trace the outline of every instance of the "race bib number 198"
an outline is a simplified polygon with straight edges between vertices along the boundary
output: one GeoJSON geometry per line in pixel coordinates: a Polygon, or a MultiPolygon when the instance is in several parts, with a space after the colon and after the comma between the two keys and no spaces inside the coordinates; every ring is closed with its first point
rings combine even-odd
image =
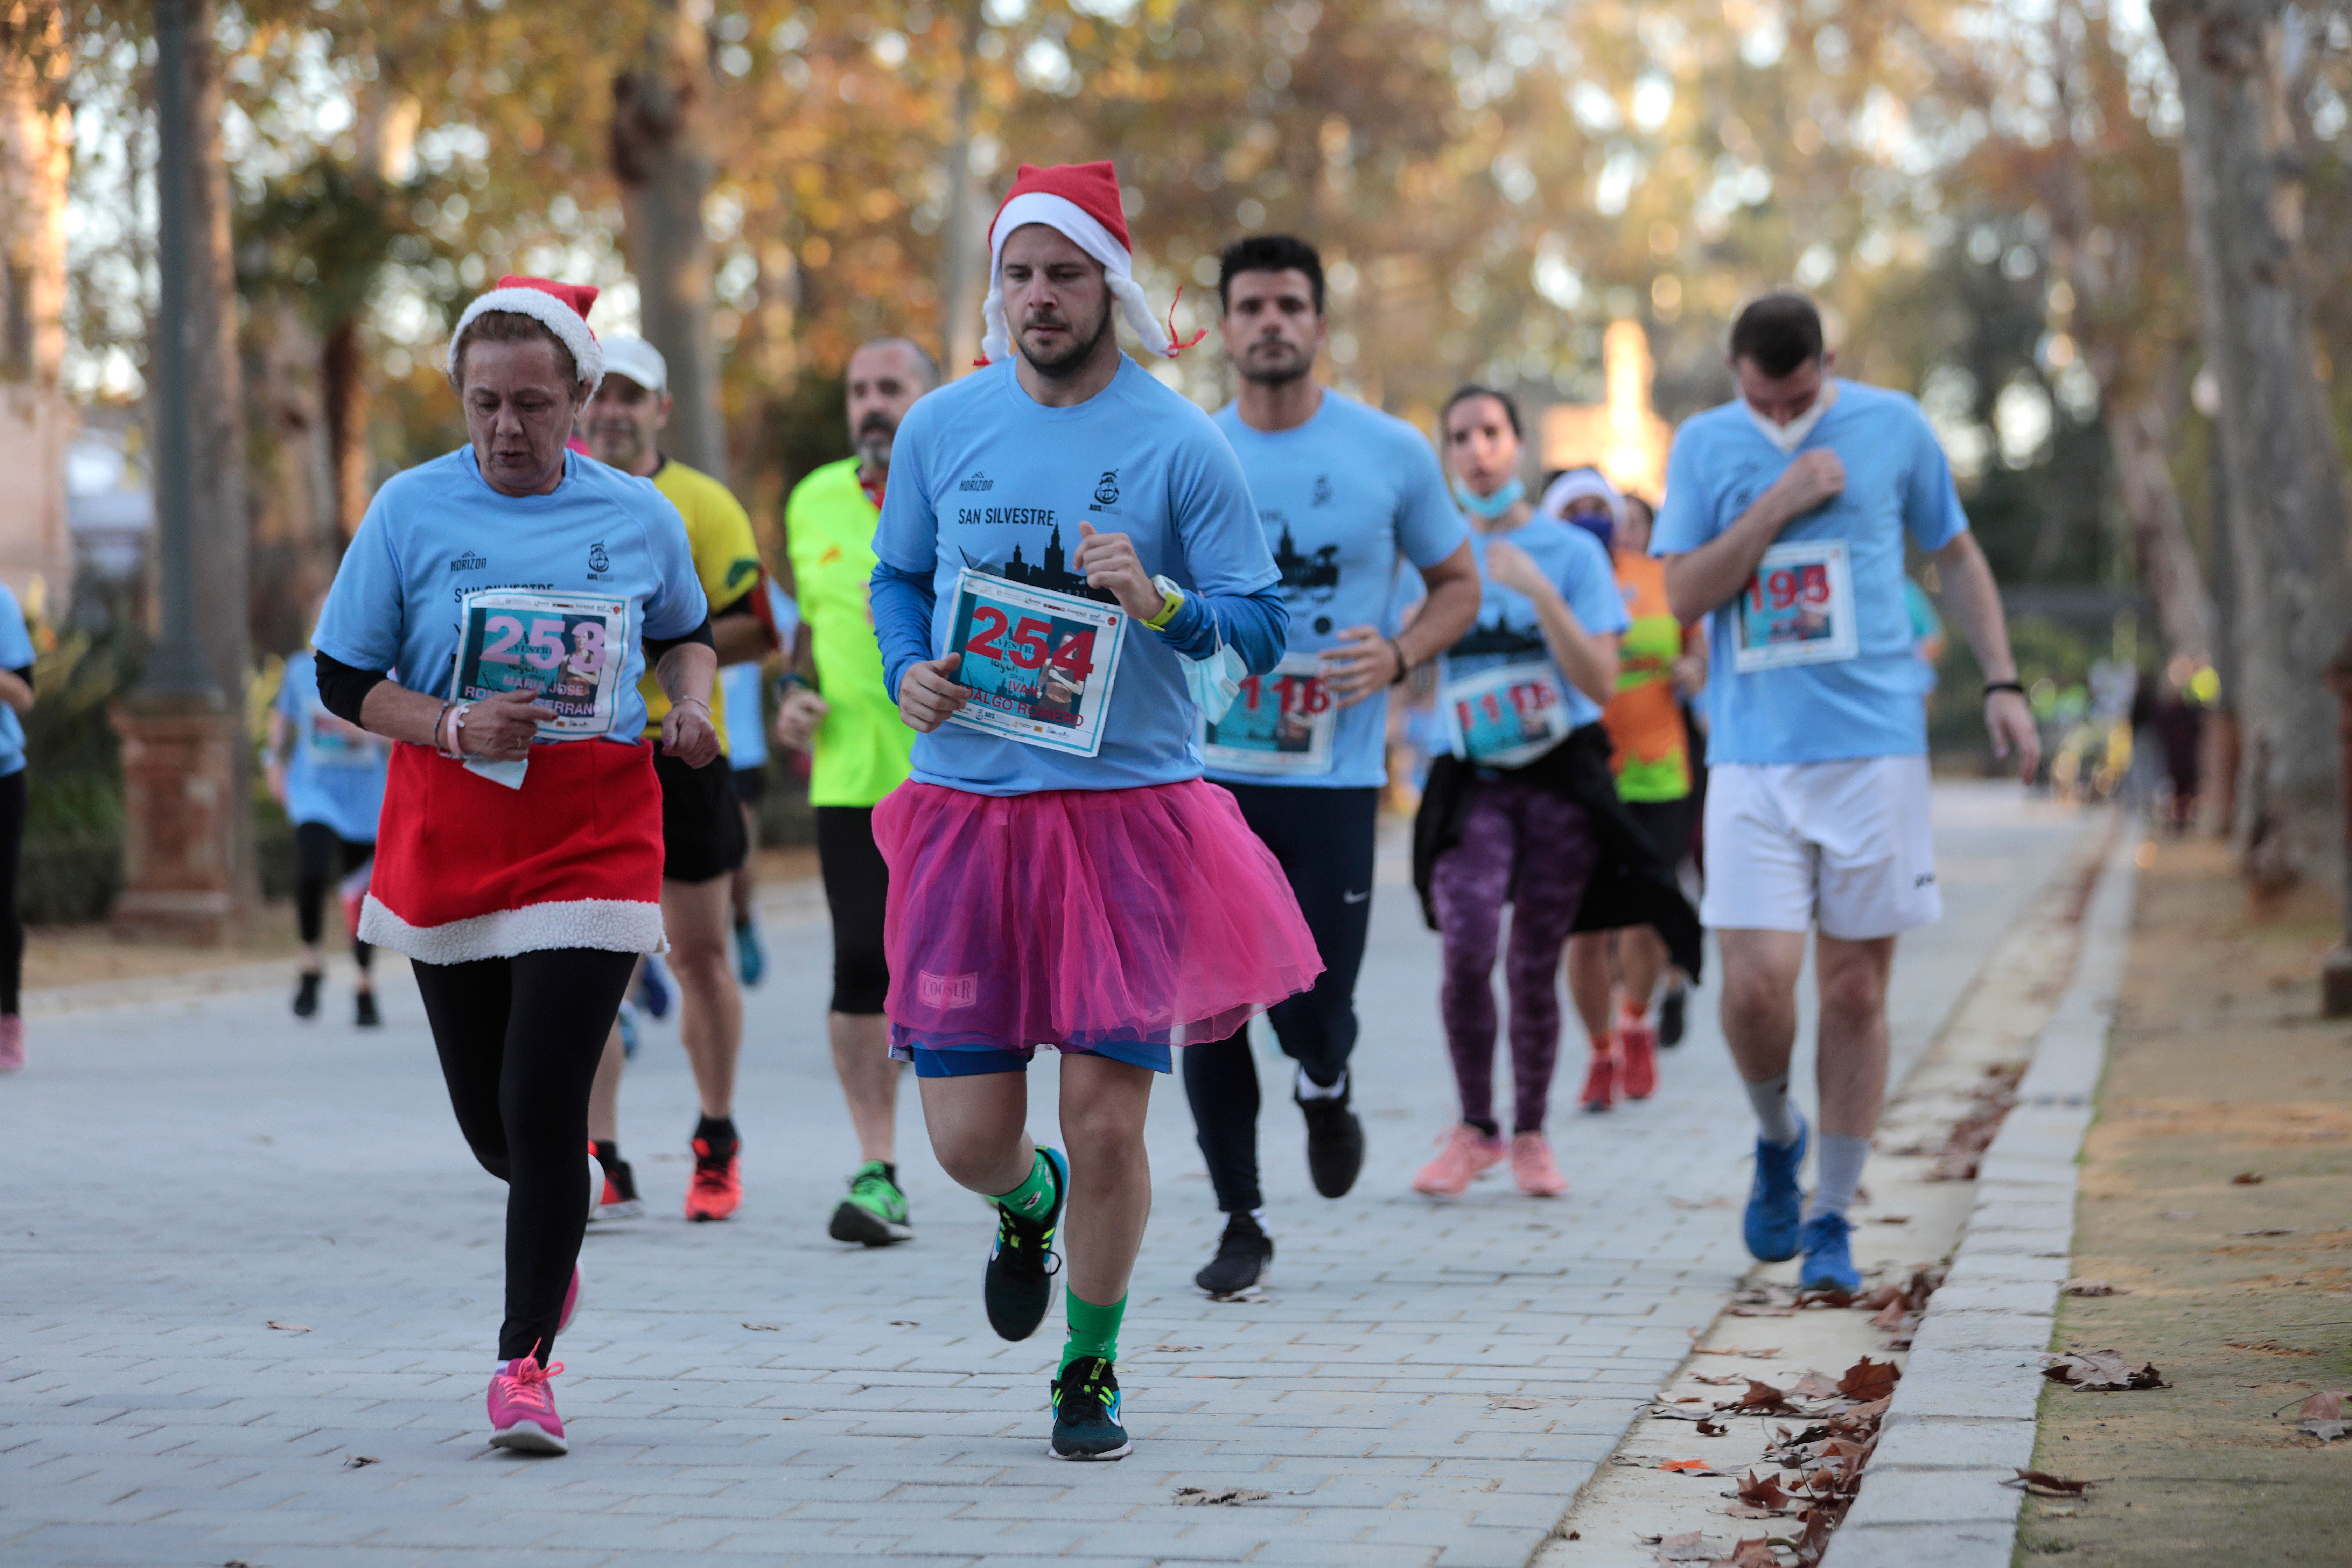
{"type": "Polygon", "coordinates": [[[1313,654],[1288,654],[1270,675],[1244,679],[1233,705],[1218,722],[1205,726],[1202,741],[1202,759],[1208,765],[1225,771],[1272,775],[1317,775],[1330,773],[1334,761],[1333,743],[1339,710],[1324,678],[1321,659],[1313,654]]]}
{"type": "Polygon", "coordinates": [[[1841,540],[1811,540],[1776,544],[1766,551],[1756,574],[1734,605],[1735,670],[1743,673],[1790,666],[1838,661],[1855,658],[1859,647],[1847,545],[1841,540]]]}
{"type": "Polygon", "coordinates": [[[456,696],[462,700],[478,700],[523,689],[557,715],[539,724],[541,737],[566,739],[609,733],[614,725],[620,674],[625,661],[628,615],[625,600],[509,590],[485,590],[465,598],[456,671],[456,696]]]}

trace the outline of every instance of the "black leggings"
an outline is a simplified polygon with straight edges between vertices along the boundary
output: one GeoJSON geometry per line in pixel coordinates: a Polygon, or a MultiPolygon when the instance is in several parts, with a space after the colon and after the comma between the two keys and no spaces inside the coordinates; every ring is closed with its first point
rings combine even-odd
{"type": "Polygon", "coordinates": [[[816,846],[834,935],[833,992],[829,1010],[845,1015],[880,1015],[890,982],[883,938],[888,879],[887,867],[873,837],[873,807],[819,806],[814,808],[816,846]]]}
{"type": "MultiPolygon", "coordinates": [[[[295,829],[296,873],[295,899],[300,939],[305,945],[318,945],[323,934],[325,905],[331,880],[352,873],[373,858],[375,847],[371,843],[342,839],[329,825],[314,822],[299,823],[295,829]]],[[[352,945],[355,961],[363,971],[371,967],[373,946],[354,937],[352,945]]]]}
{"type": "MultiPolygon", "coordinates": [[[[1379,789],[1228,784],[1250,826],[1271,849],[1291,885],[1326,968],[1311,990],[1275,1005],[1266,1015],[1282,1052],[1300,1063],[1312,1081],[1327,1086],[1338,1082],[1356,1043],[1359,1028],[1352,998],[1368,934],[1379,789]]],[[[1244,1028],[1226,1040],[1181,1049],[1185,1089],[1221,1211],[1230,1213],[1253,1211],[1263,1204],[1258,1173],[1256,1123],[1261,1101],[1258,1079],[1244,1028]]]]}
{"type": "Polygon", "coordinates": [[[0,1015],[16,1015],[19,1012],[22,967],[26,939],[21,911],[19,886],[22,846],[27,809],[26,771],[22,768],[0,780],[0,1015]]]}
{"type": "Polygon", "coordinates": [[[497,1356],[503,1362],[536,1353],[544,1364],[551,1352],[563,1299],[581,1247],[589,1202],[587,1108],[595,1070],[638,955],[586,949],[560,949],[456,964],[413,963],[459,1129],[483,1168],[509,1184],[506,1231],[506,1296],[497,1356]]]}

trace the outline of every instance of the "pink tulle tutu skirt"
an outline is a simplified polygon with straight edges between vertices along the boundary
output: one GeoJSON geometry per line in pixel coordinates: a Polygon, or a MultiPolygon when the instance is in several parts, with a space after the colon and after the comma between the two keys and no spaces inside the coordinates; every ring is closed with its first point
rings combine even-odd
{"type": "Polygon", "coordinates": [[[989,1048],[1026,1053],[1041,1044],[1084,1051],[1104,1046],[1172,1046],[1223,1040],[1272,1004],[1309,988],[1324,967],[1285,876],[1225,789],[1197,780],[1159,786],[992,796],[910,781],[882,801],[873,814],[875,838],[890,868],[886,931],[893,1051],[989,1048]]]}

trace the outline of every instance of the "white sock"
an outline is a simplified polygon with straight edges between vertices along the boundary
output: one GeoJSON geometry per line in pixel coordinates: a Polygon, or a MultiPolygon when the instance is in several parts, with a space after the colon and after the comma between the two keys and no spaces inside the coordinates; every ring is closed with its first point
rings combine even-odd
{"type": "Polygon", "coordinates": [[[1267,1222],[1267,1211],[1263,1205],[1250,1211],[1250,1216],[1263,1233],[1270,1237],[1271,1234],[1270,1227],[1267,1222]]]}
{"type": "Polygon", "coordinates": [[[1823,1133],[1818,1140],[1816,1184],[1808,1210],[1808,1218],[1829,1213],[1845,1215],[1857,1190],[1873,1140],[1823,1133]]]}
{"type": "Polygon", "coordinates": [[[1794,1145],[1801,1134],[1801,1127],[1788,1095],[1790,1077],[1786,1071],[1773,1079],[1760,1082],[1742,1082],[1759,1122],[1759,1133],[1765,1142],[1780,1147],[1794,1145]]]}
{"type": "Polygon", "coordinates": [[[1296,1072],[1296,1096],[1300,1100],[1335,1099],[1340,1097],[1346,1090],[1348,1080],[1344,1068],[1337,1082],[1328,1088],[1316,1085],[1301,1067],[1296,1072]]]}

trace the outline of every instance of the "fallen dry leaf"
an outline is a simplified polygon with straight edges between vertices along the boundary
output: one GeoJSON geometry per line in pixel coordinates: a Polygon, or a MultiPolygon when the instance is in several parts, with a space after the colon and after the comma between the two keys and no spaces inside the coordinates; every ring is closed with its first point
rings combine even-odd
{"type": "Polygon", "coordinates": [[[1725,1547],[1720,1540],[1710,1541],[1699,1531],[1695,1531],[1672,1536],[1662,1537],[1655,1542],[1657,1562],[1669,1564],[1712,1563],[1725,1547]]]}
{"type": "Polygon", "coordinates": [[[1856,1299],[1852,1293],[1841,1289],[1832,1289],[1823,1290],[1801,1292],[1797,1296],[1795,1305],[1800,1309],[1821,1308],[1842,1310],[1854,1306],[1856,1299]]]}
{"type": "Polygon", "coordinates": [[[1743,1415],[1794,1415],[1799,1413],[1790,1402],[1784,1391],[1758,1380],[1747,1379],[1748,1389],[1737,1399],[1717,1405],[1716,1409],[1743,1415]]]}
{"type": "Polygon", "coordinates": [[[2095,1482],[2060,1476],[2040,1470],[2021,1468],[2016,1469],[2014,1478],[2000,1484],[2017,1488],[2036,1496],[2078,1496],[2085,1492],[2095,1482]]]}
{"type": "Polygon", "coordinates": [[[2168,1386],[2152,1363],[2128,1364],[2117,1352],[2071,1352],[2056,1359],[2044,1372],[2045,1377],[2084,1391],[2138,1390],[2168,1386]]]}
{"type": "Polygon", "coordinates": [[[2315,1392],[2303,1402],[2297,1412],[2299,1430],[2326,1441],[2340,1440],[2352,1433],[2352,1425],[2343,1418],[2343,1405],[2347,1392],[2340,1390],[2315,1392]]]}
{"type": "Polygon", "coordinates": [[[1720,1436],[1727,1434],[1728,1428],[1711,1420],[1703,1419],[1695,1426],[1696,1434],[1704,1436],[1720,1436]]]}
{"type": "Polygon", "coordinates": [[[1752,1305],[1741,1303],[1735,1303],[1727,1309],[1728,1315],[1738,1317],[1760,1318],[1765,1317],[1790,1317],[1794,1315],[1794,1306],[1765,1305],[1752,1305]]]}
{"type": "Polygon", "coordinates": [[[1738,1542],[1728,1557],[1719,1559],[1710,1568],[1779,1568],[1779,1561],[1769,1537],[1760,1537],[1738,1542]]]}
{"type": "Polygon", "coordinates": [[[1173,1500],[1178,1506],[1237,1506],[1245,1502],[1265,1500],[1273,1494],[1265,1490],[1244,1488],[1206,1489],[1196,1487],[1180,1487],[1175,1489],[1173,1500]]]}
{"type": "Polygon", "coordinates": [[[1535,1399],[1517,1396],[1497,1396],[1490,1399],[1490,1409],[1536,1410],[1541,1407],[1541,1402],[1535,1399]]]}
{"type": "Polygon", "coordinates": [[[2062,1293],[2071,1297],[2090,1298],[2105,1297],[2126,1293],[2105,1279],[2095,1278],[2078,1278],[2065,1281],[2062,1288],[2062,1293]]]}
{"type": "Polygon", "coordinates": [[[349,1469],[367,1467],[380,1463],[380,1458],[373,1456],[352,1456],[347,1458],[342,1468],[349,1469]]]}
{"type": "Polygon", "coordinates": [[[1726,1473],[1713,1468],[1708,1460],[1695,1459],[1662,1460],[1656,1468],[1675,1473],[1706,1476],[1720,1476],[1726,1473]]]}
{"type": "Polygon", "coordinates": [[[2263,1174],[2253,1172],[2242,1172],[2231,1177],[2231,1184],[2252,1185],[2260,1184],[2265,1179],[2263,1174]]]}
{"type": "Polygon", "coordinates": [[[1716,1374],[1697,1373],[1693,1375],[1695,1381],[1703,1384],[1721,1386],[1731,1386],[1739,1384],[1748,1381],[1739,1374],[1716,1374]]]}
{"type": "Polygon", "coordinates": [[[1695,1423],[1706,1422],[1713,1419],[1713,1413],[1704,1409],[1695,1409],[1673,1404],[1657,1404],[1651,1408],[1650,1413],[1654,1417],[1695,1423]]]}
{"type": "Polygon", "coordinates": [[[1775,1476],[1759,1477],[1751,1470],[1740,1480],[1737,1495],[1741,1502],[1755,1508],[1778,1509],[1787,1507],[1791,1500],[1775,1476]]]}
{"type": "Polygon", "coordinates": [[[1738,1356],[1752,1359],[1772,1359],[1781,1352],[1778,1347],[1749,1349],[1730,1347],[1717,1348],[1700,1347],[1696,1353],[1704,1354],[1738,1356]]]}
{"type": "Polygon", "coordinates": [[[1808,1371],[1788,1390],[1790,1395],[1813,1400],[1821,1400],[1838,1396],[1843,1392],[1840,1385],[1818,1371],[1808,1371]]]}
{"type": "Polygon", "coordinates": [[[1838,1384],[1839,1392],[1850,1398],[1867,1402],[1889,1397],[1900,1375],[1893,1362],[1874,1363],[1866,1354],[1844,1373],[1838,1384]]]}

